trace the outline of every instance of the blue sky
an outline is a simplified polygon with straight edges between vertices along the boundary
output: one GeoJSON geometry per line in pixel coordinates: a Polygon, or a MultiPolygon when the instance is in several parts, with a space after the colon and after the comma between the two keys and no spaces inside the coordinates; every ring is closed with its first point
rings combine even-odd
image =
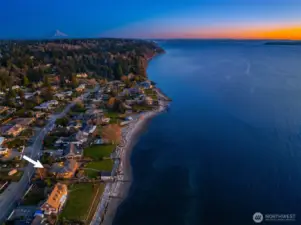
{"type": "Polygon", "coordinates": [[[80,37],[112,36],[121,37],[170,37],[192,34],[203,36],[214,34],[222,30],[224,33],[231,29],[236,30],[250,28],[254,29],[258,27],[301,27],[301,0],[175,0],[153,0],[149,1],[135,0],[111,0],[107,1],[99,0],[26,0],[4,0],[1,2],[0,15],[1,25],[0,34],[0,38],[33,38],[48,37],[57,29],[71,36],[80,37]]]}

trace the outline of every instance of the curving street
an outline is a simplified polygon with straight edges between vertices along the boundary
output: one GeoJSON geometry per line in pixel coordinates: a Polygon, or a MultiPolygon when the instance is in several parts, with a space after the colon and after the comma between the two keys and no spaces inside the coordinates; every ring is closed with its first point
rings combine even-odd
{"type": "MultiPolygon", "coordinates": [[[[26,191],[30,184],[30,181],[35,171],[35,169],[32,164],[29,163],[25,169],[24,168],[24,173],[22,177],[17,184],[13,186],[13,188],[8,195],[5,196],[5,199],[0,199],[0,223],[2,224],[6,219],[9,214],[18,203],[26,191]]],[[[43,141],[46,135],[51,129],[54,126],[56,119],[60,118],[66,115],[67,112],[79,101],[87,97],[90,92],[88,92],[74,100],[69,104],[68,104],[62,112],[58,114],[53,114],[49,119],[47,124],[35,138],[35,140],[30,148],[31,150],[30,157],[34,160],[39,159],[42,147],[43,141]]],[[[96,86],[94,91],[99,89],[99,86],[96,86]]]]}

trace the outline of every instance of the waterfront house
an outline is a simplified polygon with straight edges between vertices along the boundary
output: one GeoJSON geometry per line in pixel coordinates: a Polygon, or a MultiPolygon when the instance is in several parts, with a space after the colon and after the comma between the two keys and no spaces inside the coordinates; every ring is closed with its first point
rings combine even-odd
{"type": "Polygon", "coordinates": [[[54,163],[51,168],[49,172],[54,176],[56,176],[56,178],[61,178],[66,179],[71,178],[73,177],[75,173],[78,168],[78,164],[76,160],[70,159],[71,160],[67,160],[64,162],[54,163]]]}
{"type": "Polygon", "coordinates": [[[54,188],[47,200],[41,207],[41,209],[44,213],[46,215],[53,215],[51,214],[57,215],[61,210],[65,203],[67,199],[68,194],[68,190],[67,185],[59,183],[57,183],[54,188]]]}

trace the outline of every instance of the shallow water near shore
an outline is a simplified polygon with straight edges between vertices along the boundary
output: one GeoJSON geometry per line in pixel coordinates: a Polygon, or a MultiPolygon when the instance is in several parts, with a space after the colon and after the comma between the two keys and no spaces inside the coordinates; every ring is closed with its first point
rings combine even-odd
{"type": "Polygon", "coordinates": [[[149,76],[173,101],[169,112],[153,118],[133,149],[131,157],[133,180],[128,196],[118,208],[113,224],[118,225],[229,225],[243,225],[254,224],[252,216],[255,212],[279,214],[283,213],[296,214],[296,221],[288,224],[301,224],[301,102],[301,67],[300,60],[301,46],[265,46],[260,42],[180,41],[162,43],[167,53],[152,60],[148,70],[149,76]]]}

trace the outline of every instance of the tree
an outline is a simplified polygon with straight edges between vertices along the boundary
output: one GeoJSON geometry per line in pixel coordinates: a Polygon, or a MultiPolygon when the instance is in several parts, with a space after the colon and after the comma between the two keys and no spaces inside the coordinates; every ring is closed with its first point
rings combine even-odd
{"type": "Polygon", "coordinates": [[[123,82],[126,82],[128,79],[128,77],[124,75],[120,78],[123,82]]]}
{"type": "Polygon", "coordinates": [[[47,186],[50,187],[52,186],[52,182],[50,178],[48,178],[44,181],[47,186]]]}
{"type": "Polygon", "coordinates": [[[136,74],[143,76],[146,76],[146,65],[145,60],[142,56],[138,56],[137,58],[136,56],[135,62],[136,70],[136,74]]]}
{"type": "Polygon", "coordinates": [[[28,86],[30,82],[29,81],[28,77],[25,75],[23,77],[23,84],[26,88],[28,86]]]}
{"type": "Polygon", "coordinates": [[[46,74],[43,79],[43,85],[46,87],[50,87],[50,85],[49,78],[46,74]]]}
{"type": "Polygon", "coordinates": [[[11,88],[8,89],[10,90],[6,93],[5,100],[5,104],[11,107],[14,107],[15,105],[15,101],[16,95],[15,91],[11,88]]]}
{"type": "Polygon", "coordinates": [[[57,124],[55,125],[66,126],[67,126],[69,121],[67,117],[65,117],[57,119],[55,123],[57,124]]]}
{"type": "Polygon", "coordinates": [[[19,90],[19,95],[22,102],[24,102],[25,99],[25,95],[23,91],[21,90],[19,90]]]}
{"type": "Polygon", "coordinates": [[[71,82],[73,88],[76,88],[78,85],[78,81],[76,75],[72,75],[71,82]]]}
{"type": "Polygon", "coordinates": [[[111,97],[108,102],[108,107],[112,109],[114,108],[116,100],[114,97],[111,97]]]}
{"type": "Polygon", "coordinates": [[[12,85],[12,77],[10,76],[8,71],[4,69],[0,69],[0,90],[4,90],[12,85]]]}
{"type": "Polygon", "coordinates": [[[53,96],[54,94],[51,86],[49,86],[43,91],[42,95],[45,99],[46,100],[48,101],[53,99],[53,96]]]}
{"type": "Polygon", "coordinates": [[[122,68],[120,64],[120,63],[117,63],[115,67],[115,73],[116,77],[114,78],[119,79],[123,76],[123,74],[122,68]]]}
{"type": "Polygon", "coordinates": [[[60,86],[63,87],[65,86],[65,78],[61,73],[59,76],[60,86]]]}
{"type": "Polygon", "coordinates": [[[35,95],[33,101],[34,103],[38,105],[41,104],[41,98],[37,95],[35,95]]]}

